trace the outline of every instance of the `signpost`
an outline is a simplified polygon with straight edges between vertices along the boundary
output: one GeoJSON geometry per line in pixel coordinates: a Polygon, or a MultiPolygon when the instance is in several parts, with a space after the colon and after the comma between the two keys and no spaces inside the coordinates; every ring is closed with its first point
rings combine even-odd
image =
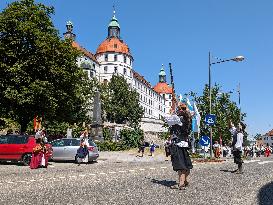
{"type": "Polygon", "coordinates": [[[216,120],[216,116],[213,114],[209,114],[205,116],[205,121],[206,125],[207,125],[211,126],[215,124],[216,120]]]}
{"type": "Polygon", "coordinates": [[[205,158],[205,147],[209,146],[210,144],[210,138],[207,136],[202,136],[199,141],[199,144],[204,147],[204,160],[205,158]]]}

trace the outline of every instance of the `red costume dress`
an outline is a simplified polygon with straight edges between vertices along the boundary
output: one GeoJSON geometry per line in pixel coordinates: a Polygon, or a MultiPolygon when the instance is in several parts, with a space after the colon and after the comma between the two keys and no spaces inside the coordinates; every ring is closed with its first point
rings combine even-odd
{"type": "Polygon", "coordinates": [[[48,156],[47,151],[45,146],[41,146],[40,144],[38,145],[37,146],[33,148],[32,156],[30,164],[30,168],[32,169],[36,169],[40,167],[41,166],[47,167],[48,165],[48,156]],[[42,163],[43,161],[43,165],[42,163]]]}

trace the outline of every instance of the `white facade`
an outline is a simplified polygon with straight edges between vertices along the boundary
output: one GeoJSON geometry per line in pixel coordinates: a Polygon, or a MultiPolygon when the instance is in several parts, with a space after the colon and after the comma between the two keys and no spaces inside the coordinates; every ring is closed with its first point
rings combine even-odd
{"type": "Polygon", "coordinates": [[[100,82],[109,82],[111,79],[113,74],[119,74],[123,76],[127,81],[130,85],[132,82],[132,77],[133,79],[132,70],[132,65],[133,61],[132,57],[129,56],[125,54],[110,52],[112,53],[106,52],[108,53],[98,54],[97,53],[96,58],[100,65],[98,73],[98,78],[100,82]]]}
{"type": "Polygon", "coordinates": [[[268,135],[264,135],[263,137],[262,135],[262,140],[264,144],[264,145],[273,147],[273,136],[268,135]]]}
{"type": "Polygon", "coordinates": [[[144,112],[144,116],[142,117],[157,119],[162,119],[162,116],[165,116],[166,110],[164,98],[159,94],[153,90],[151,86],[144,81],[144,82],[137,78],[134,78],[133,81],[133,87],[139,94],[139,98],[140,106],[143,108],[144,112]]]}

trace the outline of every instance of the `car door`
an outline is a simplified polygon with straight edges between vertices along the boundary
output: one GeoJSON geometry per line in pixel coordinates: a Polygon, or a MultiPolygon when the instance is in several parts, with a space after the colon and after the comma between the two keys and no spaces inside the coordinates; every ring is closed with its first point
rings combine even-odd
{"type": "Polygon", "coordinates": [[[8,142],[9,146],[8,151],[10,153],[8,153],[10,157],[8,158],[15,160],[20,160],[22,156],[25,152],[26,149],[27,151],[28,136],[26,135],[11,135],[10,137],[9,135],[8,142]]]}
{"type": "Polygon", "coordinates": [[[74,160],[75,158],[75,153],[74,155],[72,150],[71,152],[72,148],[72,139],[63,139],[64,141],[65,146],[64,151],[65,157],[64,155],[64,160],[74,160]]]}
{"type": "Polygon", "coordinates": [[[79,150],[80,144],[80,139],[78,138],[74,138],[73,140],[72,138],[71,151],[71,156],[72,154],[74,158],[74,160],[77,153],[78,148],[79,150]]]}
{"type": "Polygon", "coordinates": [[[52,153],[52,159],[55,160],[63,160],[64,156],[65,156],[64,149],[65,151],[64,140],[62,139],[56,139],[58,140],[53,140],[55,141],[51,142],[53,152],[52,153]]]}
{"type": "Polygon", "coordinates": [[[0,159],[8,159],[7,157],[7,153],[8,149],[7,151],[8,144],[8,140],[7,135],[1,135],[0,138],[0,159]]]}
{"type": "Polygon", "coordinates": [[[20,148],[22,147],[21,144],[18,143],[21,138],[20,139],[18,135],[7,135],[8,137],[8,145],[6,154],[8,159],[13,160],[19,160],[21,156],[20,154],[21,150],[20,148]]]}

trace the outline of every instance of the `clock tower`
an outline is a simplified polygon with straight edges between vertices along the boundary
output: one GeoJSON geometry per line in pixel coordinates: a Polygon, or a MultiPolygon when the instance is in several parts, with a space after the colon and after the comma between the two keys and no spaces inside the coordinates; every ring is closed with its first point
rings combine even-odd
{"type": "Polygon", "coordinates": [[[113,16],[111,20],[110,21],[108,28],[108,38],[116,37],[116,38],[120,39],[120,28],[117,18],[115,16],[115,9],[113,12],[113,16]]]}

